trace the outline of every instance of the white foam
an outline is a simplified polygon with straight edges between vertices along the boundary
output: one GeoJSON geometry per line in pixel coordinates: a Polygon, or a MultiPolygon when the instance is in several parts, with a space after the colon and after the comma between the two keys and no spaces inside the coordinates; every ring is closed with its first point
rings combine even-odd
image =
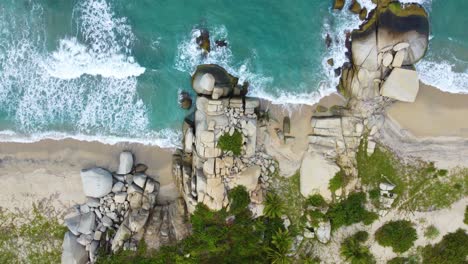
{"type": "Polygon", "coordinates": [[[417,63],[416,66],[420,80],[425,83],[431,85],[440,89],[447,92],[454,93],[468,93],[468,71],[462,72],[455,72],[452,65],[445,61],[440,62],[436,62],[426,59],[424,59],[417,63]]]}
{"type": "Polygon", "coordinates": [[[51,76],[63,79],[68,79],[77,78],[85,74],[116,78],[124,78],[141,75],[145,72],[145,68],[136,63],[133,56],[131,56],[131,47],[135,38],[125,18],[116,17],[111,8],[105,0],[86,0],[78,3],[74,9],[74,18],[78,25],[78,33],[86,44],[80,43],[77,38],[73,37],[60,40],[58,49],[52,53],[48,59],[44,62],[43,66],[51,76]]]}
{"type": "Polygon", "coordinates": [[[95,141],[110,145],[114,145],[120,143],[135,143],[152,146],[157,146],[163,148],[172,148],[181,147],[181,140],[182,136],[180,130],[168,129],[163,129],[163,130],[147,134],[141,137],[125,137],[102,135],[72,134],[55,131],[42,132],[29,135],[22,135],[10,130],[6,130],[0,131],[0,142],[32,143],[47,139],[56,140],[73,139],[81,141],[91,142],[95,141]]]}
{"type": "MultiPolygon", "coordinates": [[[[16,133],[2,131],[2,141],[32,142],[47,138],[57,139],[72,138],[91,141],[95,140],[113,144],[124,141],[169,147],[177,146],[179,141],[177,132],[170,130],[152,131],[149,127],[148,109],[137,93],[137,78],[128,76],[136,75],[127,64],[120,69],[116,69],[116,64],[111,61],[121,62],[129,59],[131,36],[123,37],[125,45],[114,41],[115,33],[131,35],[131,31],[126,24],[122,24],[124,20],[110,25],[94,25],[93,21],[100,18],[89,19],[85,16],[75,16],[87,40],[96,40],[96,42],[90,41],[92,48],[86,47],[71,39],[64,39],[62,44],[68,47],[71,54],[80,55],[70,58],[73,67],[85,65],[81,69],[74,68],[70,71],[74,74],[88,72],[96,64],[100,71],[98,75],[105,75],[103,69],[111,69],[119,78],[104,78],[84,75],[79,78],[56,78],[44,67],[53,57],[43,50],[45,37],[41,29],[44,25],[42,8],[35,3],[31,13],[23,15],[7,13],[16,10],[8,10],[0,13],[0,24],[2,29],[0,33],[0,103],[2,110],[7,116],[4,121],[12,123],[16,133]],[[94,47],[99,37],[111,39],[104,46],[94,47]],[[8,16],[14,16],[16,20],[13,24],[8,16]],[[97,62],[111,63],[99,66],[97,62]],[[108,54],[121,56],[116,59],[108,54]],[[88,58],[93,53],[97,58],[88,58]],[[54,132],[54,130],[67,131],[71,132],[54,132]]],[[[101,14],[105,17],[101,21],[108,21],[109,14],[98,8],[92,16],[101,14]]],[[[82,4],[90,4],[87,8],[96,7],[96,3],[102,4],[106,1],[86,1],[82,4]]],[[[84,7],[80,5],[77,9],[84,7]]]]}
{"type": "Polygon", "coordinates": [[[78,78],[84,74],[93,75],[100,75],[106,78],[124,78],[138,76],[145,72],[145,68],[134,62],[134,58],[121,54],[109,54],[106,56],[99,58],[95,53],[90,51],[86,46],[78,42],[77,38],[61,39],[60,41],[58,50],[53,52],[49,58],[45,60],[43,65],[50,76],[62,79],[69,79],[78,78]]]}

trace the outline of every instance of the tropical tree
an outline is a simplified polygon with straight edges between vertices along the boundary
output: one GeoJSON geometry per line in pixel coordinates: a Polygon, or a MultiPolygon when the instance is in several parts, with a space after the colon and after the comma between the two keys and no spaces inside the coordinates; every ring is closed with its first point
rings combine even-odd
{"type": "Polygon", "coordinates": [[[340,252],[343,258],[347,261],[352,264],[368,264],[375,263],[375,260],[373,256],[370,252],[369,248],[361,244],[361,243],[356,236],[353,236],[348,238],[342,243],[341,247],[340,252]]]}
{"type": "Polygon", "coordinates": [[[275,193],[271,192],[267,194],[265,202],[264,215],[270,218],[278,218],[282,216],[285,210],[284,205],[279,196],[275,193]]]}
{"type": "Polygon", "coordinates": [[[288,231],[280,229],[272,236],[271,246],[267,249],[268,257],[271,261],[271,263],[276,264],[282,264],[291,263],[291,259],[289,258],[288,254],[291,248],[292,240],[288,231]]]}

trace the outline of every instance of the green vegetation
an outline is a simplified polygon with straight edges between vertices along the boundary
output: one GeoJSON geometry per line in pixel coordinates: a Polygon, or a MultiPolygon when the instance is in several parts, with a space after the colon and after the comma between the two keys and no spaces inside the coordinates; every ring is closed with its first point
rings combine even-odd
{"type": "Polygon", "coordinates": [[[425,237],[429,239],[435,239],[440,233],[438,229],[433,225],[431,225],[427,227],[424,233],[424,237],[425,237]]]}
{"type": "Polygon", "coordinates": [[[468,234],[463,229],[458,229],[456,232],[445,235],[442,240],[438,243],[434,245],[428,245],[422,249],[422,256],[424,264],[438,264],[443,263],[460,264],[467,263],[468,251],[468,234]]]}
{"type": "Polygon", "coordinates": [[[464,222],[467,226],[468,224],[468,206],[466,206],[465,211],[464,218],[464,222]]]}
{"type": "Polygon", "coordinates": [[[277,194],[271,192],[267,194],[265,202],[264,215],[271,218],[278,218],[282,216],[285,211],[285,207],[283,202],[277,194]]]}
{"type": "Polygon", "coordinates": [[[250,202],[250,198],[246,189],[245,186],[241,185],[236,187],[229,191],[228,195],[231,202],[229,208],[229,212],[233,214],[238,214],[242,212],[249,204],[250,202]]]}
{"type": "Polygon", "coordinates": [[[341,245],[340,252],[341,256],[348,262],[352,264],[367,264],[367,263],[371,264],[376,262],[368,247],[361,244],[366,241],[368,237],[368,233],[364,231],[360,231],[352,236],[345,239],[341,245]]]}
{"type": "Polygon", "coordinates": [[[334,177],[329,181],[329,189],[332,193],[333,194],[339,189],[343,188],[347,185],[348,181],[344,171],[342,170],[340,170],[340,171],[336,173],[334,177]]]}
{"type": "Polygon", "coordinates": [[[367,225],[370,224],[378,218],[378,215],[372,212],[367,211],[364,207],[366,201],[366,197],[365,193],[360,192],[350,194],[347,199],[341,201],[341,202],[331,205],[327,213],[327,217],[331,220],[332,225],[332,229],[336,229],[342,226],[346,226],[363,221],[362,222],[367,225]]]}
{"type": "Polygon", "coordinates": [[[223,134],[219,139],[218,142],[218,147],[224,151],[231,151],[234,155],[238,156],[241,154],[242,144],[242,133],[237,130],[235,130],[232,136],[228,133],[223,134]]]}
{"type": "Polygon", "coordinates": [[[417,264],[421,263],[419,259],[419,256],[415,255],[412,255],[408,257],[396,257],[388,261],[387,264],[417,264]]]}
{"type": "Polygon", "coordinates": [[[410,221],[402,220],[392,221],[388,222],[378,229],[375,234],[375,238],[377,242],[381,245],[385,247],[392,247],[393,251],[397,253],[401,253],[406,251],[413,246],[414,242],[417,238],[417,234],[410,221]]]}
{"type": "Polygon", "coordinates": [[[283,264],[284,263],[290,263],[291,261],[287,254],[290,250],[292,243],[292,239],[289,234],[288,231],[284,231],[280,229],[272,236],[272,242],[271,240],[272,247],[267,248],[268,258],[270,259],[271,263],[283,264]]]}
{"type": "Polygon", "coordinates": [[[313,195],[308,197],[306,201],[307,205],[314,206],[314,207],[323,208],[327,206],[327,204],[323,197],[319,194],[315,194],[313,195]]]}
{"type": "Polygon", "coordinates": [[[58,223],[58,216],[53,215],[47,216],[42,212],[53,211],[41,204],[37,206],[35,204],[32,211],[28,213],[13,213],[0,210],[0,263],[60,263],[61,247],[66,228],[58,223]]]}
{"type": "Polygon", "coordinates": [[[426,210],[430,208],[435,208],[439,209],[447,207],[464,196],[468,195],[468,169],[459,169],[448,172],[447,170],[439,170],[435,168],[433,163],[421,162],[409,165],[403,163],[389,151],[377,146],[373,154],[369,156],[367,154],[367,141],[362,139],[356,156],[358,173],[362,183],[373,192],[369,194],[374,205],[378,205],[377,192],[379,184],[383,182],[388,182],[397,185],[393,192],[398,195],[393,205],[399,209],[411,211],[420,210],[426,210]]]}
{"type": "Polygon", "coordinates": [[[141,242],[137,252],[121,251],[112,255],[102,256],[98,259],[98,263],[149,263],[153,264],[180,263],[292,263],[288,254],[292,244],[292,235],[284,229],[281,218],[275,217],[261,217],[253,219],[246,200],[248,194],[244,187],[236,187],[229,194],[231,206],[229,212],[224,209],[217,211],[213,211],[201,204],[197,205],[196,209],[190,220],[192,225],[192,235],[175,245],[162,247],[159,251],[148,250],[141,242]],[[225,221],[230,216],[234,216],[234,221],[225,221]]]}

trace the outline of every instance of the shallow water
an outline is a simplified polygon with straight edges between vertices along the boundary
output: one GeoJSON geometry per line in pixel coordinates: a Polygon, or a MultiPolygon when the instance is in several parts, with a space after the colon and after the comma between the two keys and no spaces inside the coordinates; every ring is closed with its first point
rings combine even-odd
{"type": "MultiPolygon", "coordinates": [[[[344,32],[358,26],[359,19],[347,11],[332,11],[330,1],[298,0],[286,5],[284,1],[252,1],[208,0],[204,1],[134,0],[34,0],[28,1],[4,0],[0,6],[0,126],[3,140],[36,140],[46,137],[58,138],[69,137],[110,142],[133,141],[168,146],[178,144],[180,122],[186,113],[177,106],[178,93],[183,90],[191,92],[190,75],[199,63],[217,63],[228,69],[231,73],[249,81],[251,95],[269,99],[277,103],[301,103],[312,104],[335,90],[337,79],[326,60],[332,57],[338,66],[344,62],[344,32]],[[210,30],[213,50],[206,58],[202,56],[195,43],[199,27],[210,30]],[[215,48],[214,40],[226,39],[229,47],[215,48]],[[326,49],[324,39],[329,32],[333,39],[332,47],[326,49]]],[[[459,92],[468,91],[467,78],[467,31],[460,27],[446,27],[447,24],[465,25],[467,21],[460,10],[466,10],[467,1],[419,0],[431,13],[432,41],[426,58],[417,65],[422,79],[443,89],[459,92]],[[444,72],[447,77],[441,81],[439,72],[444,72]]],[[[362,4],[369,8],[373,5],[370,0],[361,0],[362,4]]]]}

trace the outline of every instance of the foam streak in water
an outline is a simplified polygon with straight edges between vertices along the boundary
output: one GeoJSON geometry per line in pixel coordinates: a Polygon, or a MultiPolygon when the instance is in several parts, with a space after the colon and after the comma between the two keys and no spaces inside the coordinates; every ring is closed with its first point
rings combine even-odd
{"type": "Polygon", "coordinates": [[[84,74],[95,75],[100,75],[104,77],[123,78],[134,76],[138,76],[144,73],[145,69],[136,63],[131,55],[131,47],[135,38],[125,18],[119,18],[115,16],[110,7],[105,0],[87,0],[79,3],[75,8],[74,12],[78,25],[78,33],[81,38],[86,44],[82,44],[77,38],[65,38],[60,41],[57,51],[53,52],[48,60],[44,63],[44,67],[50,75],[57,78],[66,79],[77,78],[84,74]]]}

